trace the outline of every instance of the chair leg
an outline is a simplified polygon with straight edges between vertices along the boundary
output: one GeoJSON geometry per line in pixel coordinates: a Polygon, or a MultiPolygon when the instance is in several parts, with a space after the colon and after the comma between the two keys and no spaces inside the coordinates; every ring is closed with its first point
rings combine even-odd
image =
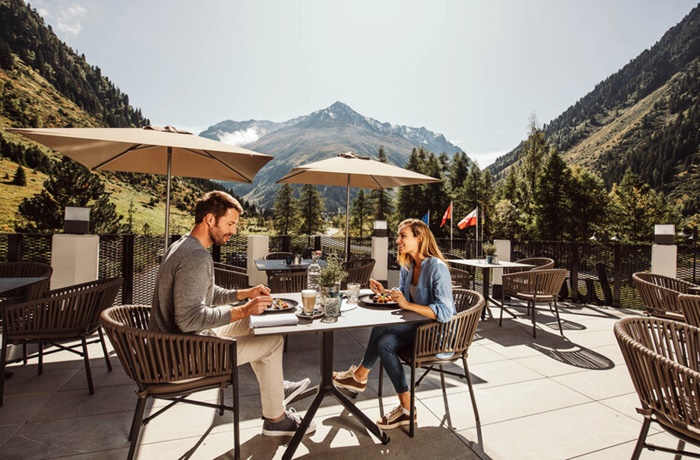
{"type": "Polygon", "coordinates": [[[500,308],[499,325],[500,326],[502,325],[503,311],[505,307],[504,306],[503,298],[501,304],[500,308]]]}
{"type": "Polygon", "coordinates": [[[6,376],[5,372],[6,362],[6,344],[5,337],[3,337],[2,346],[0,353],[0,408],[3,404],[4,394],[4,385],[6,376]]]}
{"type": "Polygon", "coordinates": [[[109,373],[110,372],[112,371],[112,367],[109,356],[104,337],[101,326],[98,330],[99,339],[101,344],[104,355],[104,356],[109,373]]]}
{"type": "Polygon", "coordinates": [[[378,391],[378,397],[381,397],[383,393],[383,366],[380,360],[379,370],[379,374],[378,391]]]}
{"type": "MultiPolygon", "coordinates": [[[[561,322],[556,299],[553,302],[555,315],[557,319],[560,332],[561,335],[564,336],[561,322]]],[[[550,304],[550,308],[551,310],[551,306],[550,304]]]]}
{"type": "Polygon", "coordinates": [[[648,431],[651,424],[651,420],[649,417],[645,417],[644,420],[635,449],[632,455],[631,459],[635,460],[639,459],[642,450],[645,446],[645,443],[648,431]]]}
{"type": "Polygon", "coordinates": [[[42,375],[43,373],[43,354],[44,344],[39,342],[38,347],[38,375],[42,375]]]}
{"type": "Polygon", "coordinates": [[[467,381],[471,400],[475,417],[477,424],[480,422],[480,418],[476,402],[475,397],[474,391],[466,358],[462,355],[463,367],[465,372],[465,376],[467,381]]]}
{"type": "MultiPolygon", "coordinates": [[[[532,302],[531,312],[531,316],[533,333],[533,338],[537,337],[536,336],[536,307],[534,302],[532,302]]],[[[530,309],[530,301],[528,301],[528,309],[530,309]]]]}
{"type": "Polygon", "coordinates": [[[218,402],[219,408],[218,412],[220,416],[224,416],[224,388],[222,387],[223,388],[219,388],[218,402]]]}
{"type": "Polygon", "coordinates": [[[28,362],[27,355],[27,345],[25,342],[23,345],[23,365],[25,365],[26,366],[28,362]]]}
{"type": "Polygon", "coordinates": [[[415,404],[415,376],[416,370],[415,363],[411,362],[411,384],[410,407],[410,415],[409,436],[414,438],[415,426],[416,411],[415,404]]]}
{"type": "Polygon", "coordinates": [[[238,389],[239,385],[238,379],[237,370],[236,370],[232,379],[232,400],[234,424],[233,428],[234,432],[234,460],[240,460],[240,434],[239,430],[240,420],[239,395],[238,389]]]}
{"type": "Polygon", "coordinates": [[[89,390],[89,394],[94,394],[94,389],[91,371],[88,353],[86,337],[82,337],[82,344],[84,363],[85,369],[88,385],[89,390]]]}
{"type": "Polygon", "coordinates": [[[131,442],[129,452],[127,458],[129,460],[133,459],[137,444],[142,420],[145,409],[146,403],[146,398],[139,398],[137,404],[135,411],[131,429],[128,438],[131,442]]]}

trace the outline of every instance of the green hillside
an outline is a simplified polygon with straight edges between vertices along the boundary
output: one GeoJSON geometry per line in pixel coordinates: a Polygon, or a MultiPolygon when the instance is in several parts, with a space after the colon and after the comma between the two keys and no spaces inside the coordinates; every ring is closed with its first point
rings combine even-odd
{"type": "MultiPolygon", "coordinates": [[[[141,127],[151,123],[142,116],[140,110],[130,105],[128,96],[120,91],[97,67],[93,66],[58,39],[37,12],[20,0],[0,0],[0,127],[141,127]]],[[[5,199],[0,206],[0,231],[12,231],[17,218],[19,202],[43,190],[43,184],[60,155],[25,138],[0,129],[0,192],[5,199]],[[27,178],[26,186],[18,186],[11,183],[20,165],[25,169],[27,178]]],[[[133,232],[160,234],[164,232],[165,208],[165,177],[139,174],[115,173],[99,173],[118,214],[124,215],[123,224],[131,214],[133,232]]],[[[186,231],[192,224],[191,210],[195,199],[206,191],[221,187],[210,181],[199,179],[173,178],[171,204],[171,231],[176,234],[186,231]]],[[[249,214],[255,211],[245,203],[249,214]]]]}
{"type": "MultiPolygon", "coordinates": [[[[697,165],[700,159],[700,7],[696,7],[678,24],[672,28],[651,48],[642,53],[619,71],[607,78],[558,117],[542,127],[547,139],[563,156],[569,165],[580,165],[594,171],[602,177],[608,187],[620,181],[628,167],[655,189],[684,202],[684,214],[688,215],[700,212],[700,199],[696,193],[697,165]]],[[[505,177],[509,166],[519,161],[523,144],[497,160],[489,169],[499,178],[505,177]]]]}

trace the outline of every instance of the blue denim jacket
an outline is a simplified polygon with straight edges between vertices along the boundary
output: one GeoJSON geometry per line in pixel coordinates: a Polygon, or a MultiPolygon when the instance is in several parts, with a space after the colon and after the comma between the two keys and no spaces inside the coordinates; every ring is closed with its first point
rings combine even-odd
{"type": "Polygon", "coordinates": [[[402,267],[400,271],[400,288],[404,296],[413,303],[429,306],[436,316],[438,322],[448,322],[456,312],[452,292],[452,285],[450,273],[445,263],[438,258],[434,257],[430,257],[423,260],[421,264],[421,270],[416,288],[416,299],[411,299],[410,294],[410,285],[413,275],[413,264],[408,270],[402,267]]]}

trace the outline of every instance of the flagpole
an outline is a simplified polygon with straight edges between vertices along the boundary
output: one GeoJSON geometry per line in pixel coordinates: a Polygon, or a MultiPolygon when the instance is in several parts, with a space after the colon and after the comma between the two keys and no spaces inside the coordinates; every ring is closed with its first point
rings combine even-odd
{"type": "Polygon", "coordinates": [[[480,222],[479,215],[479,208],[477,205],[476,210],[476,224],[475,229],[476,233],[475,238],[475,255],[477,259],[480,258],[479,255],[478,251],[479,247],[479,226],[480,222]]]}
{"type": "Polygon", "coordinates": [[[450,219],[450,252],[453,252],[453,219],[452,217],[454,213],[453,203],[451,200],[450,207],[451,212],[449,217],[450,219]]]}

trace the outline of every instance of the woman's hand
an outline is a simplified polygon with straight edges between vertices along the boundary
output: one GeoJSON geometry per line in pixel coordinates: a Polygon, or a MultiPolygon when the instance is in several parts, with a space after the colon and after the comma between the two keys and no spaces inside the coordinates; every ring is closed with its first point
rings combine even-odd
{"type": "Polygon", "coordinates": [[[259,285],[246,289],[241,289],[237,291],[237,296],[238,300],[253,299],[259,296],[264,296],[269,297],[271,290],[266,285],[259,284],[259,285]]]}
{"type": "Polygon", "coordinates": [[[376,294],[383,294],[385,290],[383,285],[379,282],[375,280],[370,278],[369,281],[369,285],[371,290],[376,294]]]}
{"type": "Polygon", "coordinates": [[[408,303],[407,299],[405,297],[401,291],[397,288],[392,288],[389,293],[390,297],[391,295],[391,300],[397,302],[397,303],[401,309],[407,309],[408,303]]]}

